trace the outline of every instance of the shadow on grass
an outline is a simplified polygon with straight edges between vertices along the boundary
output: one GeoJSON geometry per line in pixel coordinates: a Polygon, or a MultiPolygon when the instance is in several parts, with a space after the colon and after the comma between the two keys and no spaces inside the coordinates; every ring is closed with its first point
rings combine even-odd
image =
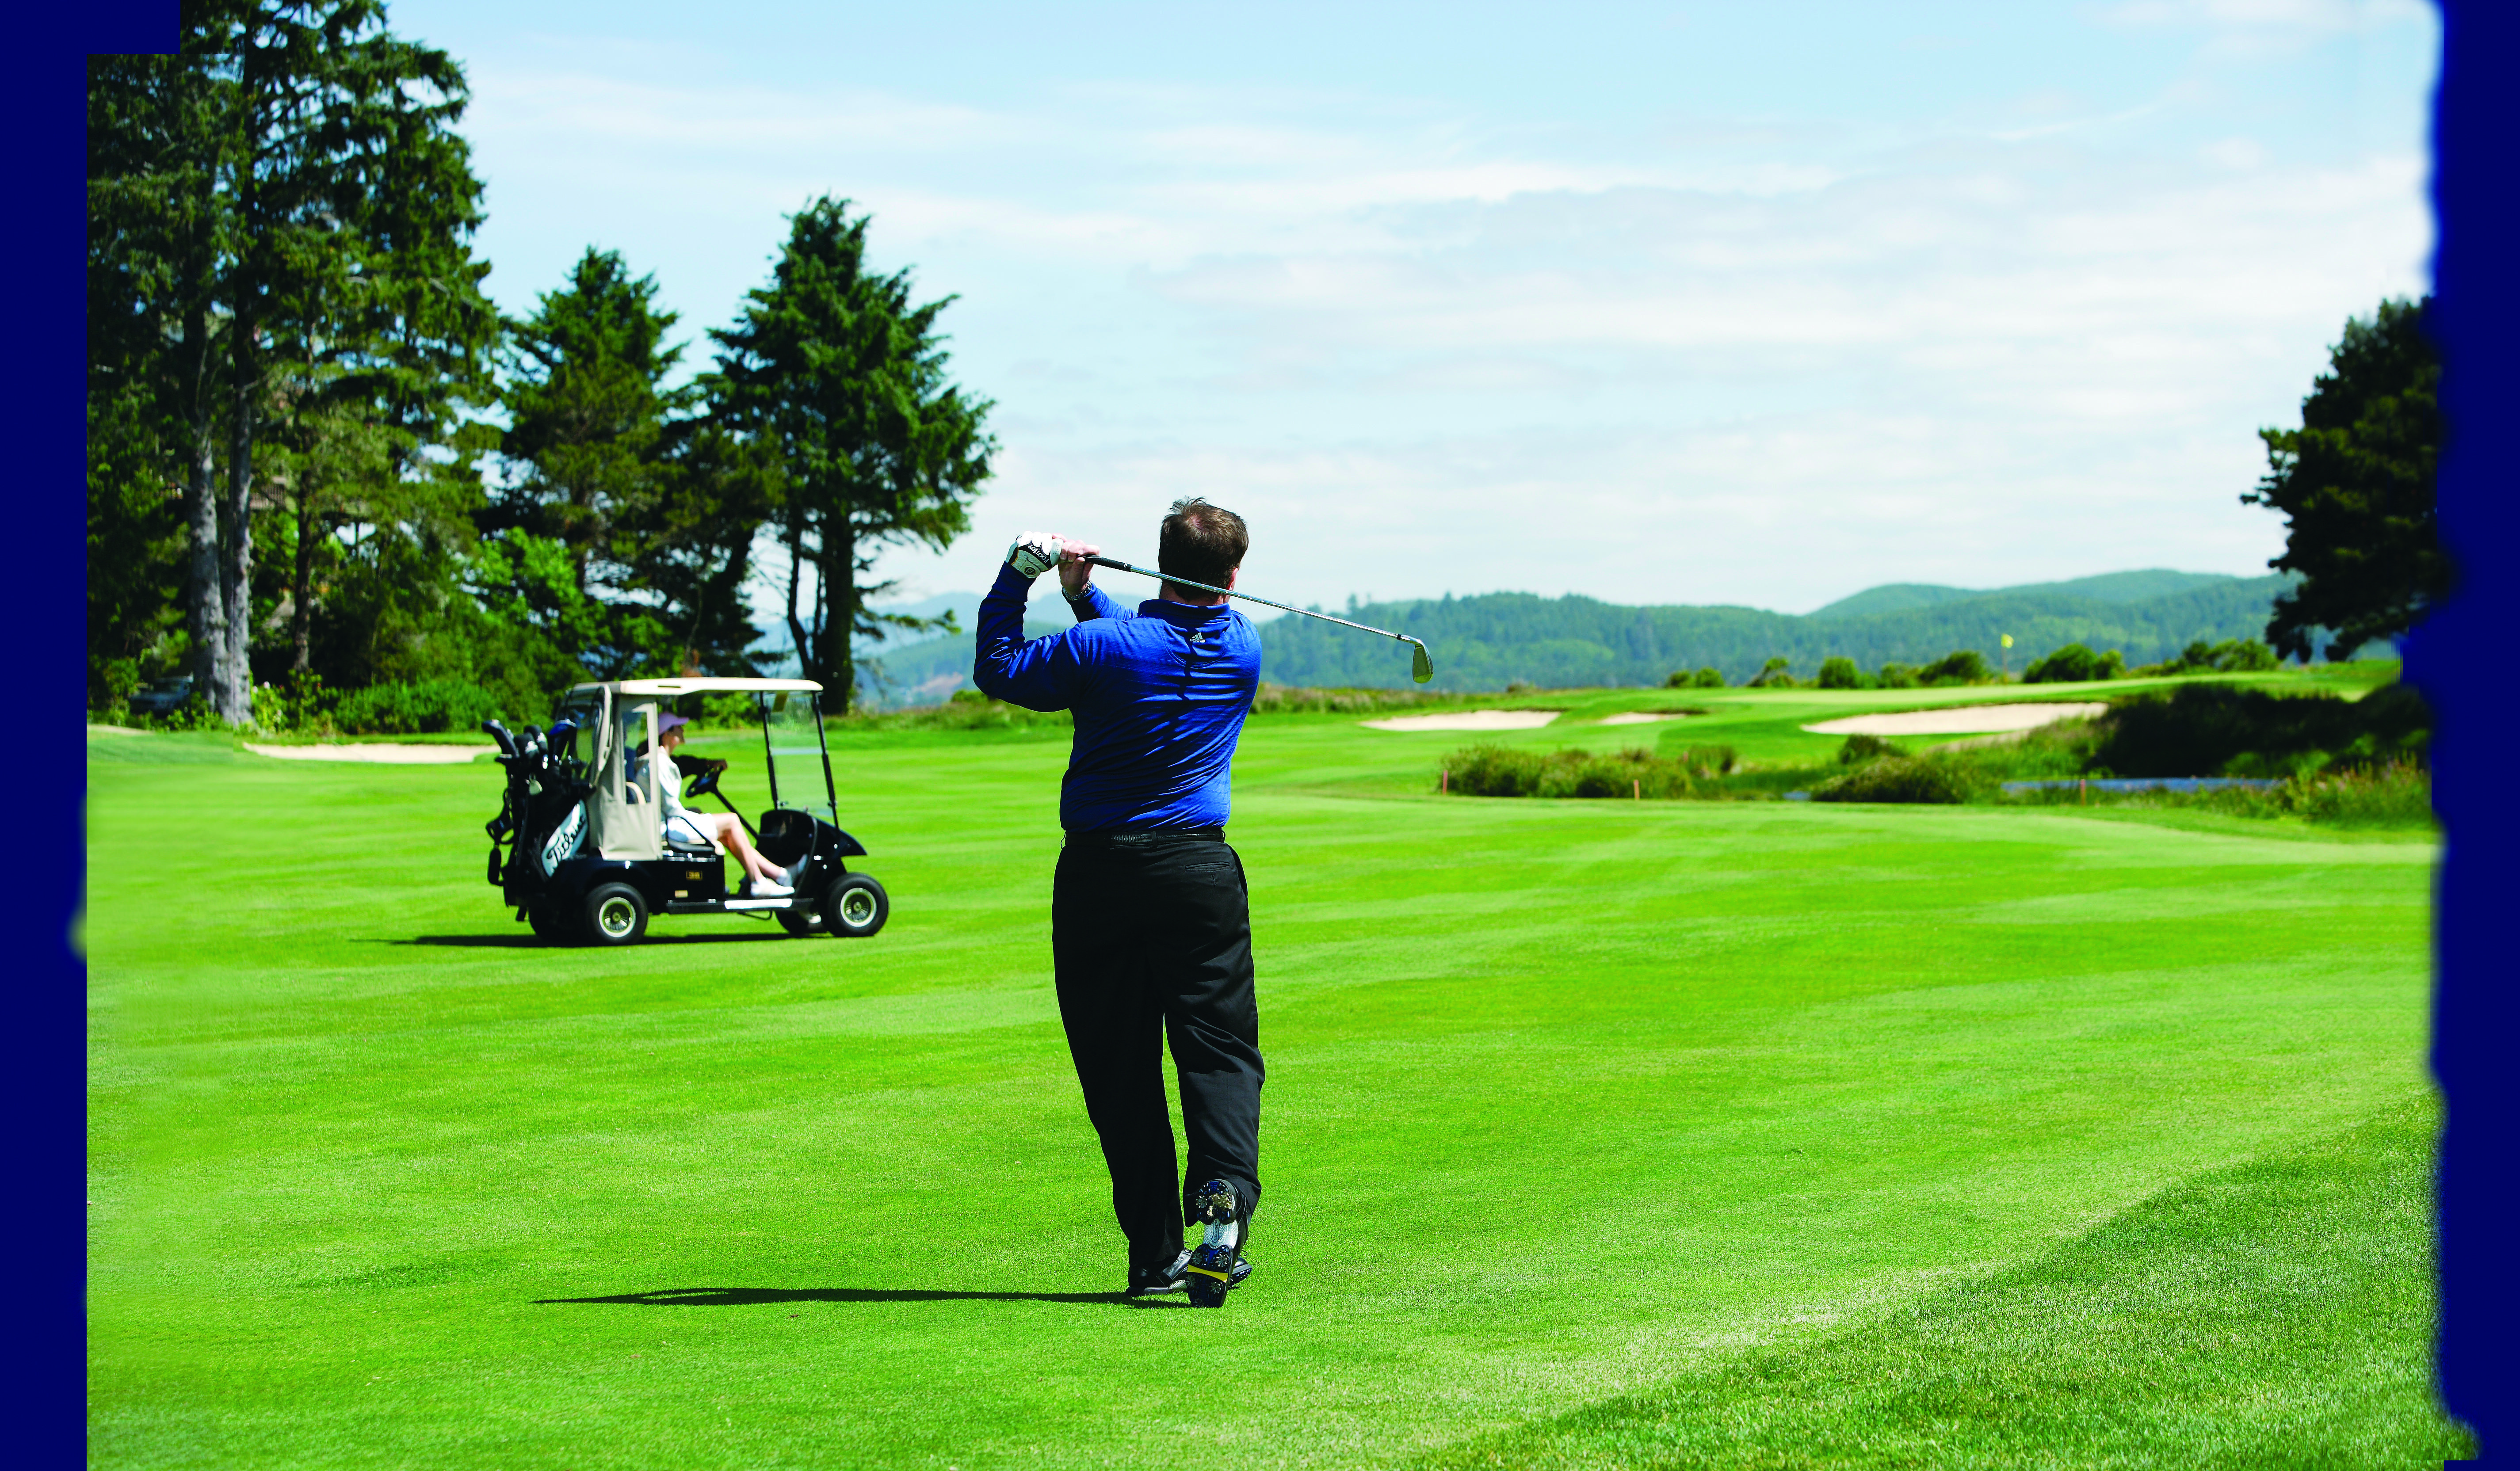
{"type": "MultiPolygon", "coordinates": [[[[375,941],[390,945],[464,948],[534,949],[576,949],[585,947],[553,944],[522,931],[513,934],[427,935],[405,939],[375,941]]],[[[737,933],[648,935],[639,943],[643,946],[669,946],[784,941],[791,939],[783,932],[771,931],[760,933],[737,933]]]]}
{"type": "Polygon", "coordinates": [[[536,1305],[592,1304],[649,1306],[740,1306],[804,1303],[910,1303],[965,1301],[1055,1303],[1058,1304],[1122,1306],[1134,1308],[1184,1307],[1185,1303],[1129,1297],[1120,1292],[1087,1293],[1056,1293],[844,1288],[801,1289],[685,1288],[582,1298],[533,1300],[536,1305]]]}

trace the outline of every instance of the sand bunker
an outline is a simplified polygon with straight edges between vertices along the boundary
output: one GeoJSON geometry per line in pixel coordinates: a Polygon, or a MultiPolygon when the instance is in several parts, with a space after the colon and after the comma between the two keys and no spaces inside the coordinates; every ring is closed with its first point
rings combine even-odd
{"type": "Polygon", "coordinates": [[[1862,715],[1803,726],[1803,731],[1825,735],[1912,736],[2026,731],[2059,720],[2101,715],[2108,708],[2103,702],[2060,703],[1987,704],[1862,715]]]}
{"type": "Polygon", "coordinates": [[[463,764],[493,754],[492,748],[483,746],[393,743],[333,743],[298,745],[277,745],[247,742],[244,748],[256,754],[284,760],[338,761],[394,764],[463,764]]]}
{"type": "Polygon", "coordinates": [[[1546,710],[1486,710],[1387,718],[1363,722],[1368,729],[1401,732],[1431,731],[1497,731],[1533,729],[1549,725],[1560,712],[1546,710]]]}
{"type": "Polygon", "coordinates": [[[1614,714],[1601,719],[1598,724],[1604,726],[1622,726],[1654,723],[1686,718],[1688,712],[1658,712],[1637,711],[1614,714]]]}

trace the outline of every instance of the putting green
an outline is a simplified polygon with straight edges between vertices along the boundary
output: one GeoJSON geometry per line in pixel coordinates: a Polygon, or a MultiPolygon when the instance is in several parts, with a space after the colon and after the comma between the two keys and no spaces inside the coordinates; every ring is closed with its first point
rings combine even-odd
{"type": "MultiPolygon", "coordinates": [[[[1049,990],[1046,907],[1064,732],[837,736],[842,814],[895,898],[890,927],[871,942],[794,941],[744,919],[659,920],[657,943],[619,953],[534,947],[481,880],[491,771],[266,761],[207,737],[103,738],[90,745],[92,1455],[98,1465],[549,1467],[1361,1465],[1451,1454],[1594,1404],[1808,1349],[2065,1251],[2162,1192],[2422,1111],[2430,843],[2188,828],[2019,810],[1436,799],[1431,766],[1460,736],[1376,734],[1334,716],[1255,719],[1238,764],[1235,836],[1252,877],[1269,1082],[1255,1275],[1222,1314],[1115,1301],[1122,1257],[1049,990]]],[[[2359,1324],[2356,1390],[2442,1456],[2456,1450],[2426,1401],[2424,1329],[2403,1314],[2359,1324]]],[[[1726,707],[1795,750],[1801,722],[1895,702],[1848,695],[1726,707]]],[[[1512,738],[1615,745],[1635,729],[1566,727],[1512,738]]],[[[1707,703],[1698,691],[1632,692],[1587,709],[1707,703]]],[[[2421,1260],[2422,1217],[2401,1211],[2390,1238],[2421,1260]]]]}

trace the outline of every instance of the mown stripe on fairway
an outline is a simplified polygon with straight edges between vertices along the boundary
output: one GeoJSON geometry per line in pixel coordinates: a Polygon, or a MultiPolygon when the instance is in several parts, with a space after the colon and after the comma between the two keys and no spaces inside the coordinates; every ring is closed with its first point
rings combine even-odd
{"type": "Polygon", "coordinates": [[[2428,1467],[2475,1453],[2472,1441],[2436,1406],[2427,1353],[2434,1306],[2430,1235],[2430,1157],[2437,1117],[2426,1101],[2415,1101],[2315,1144],[2196,1178],[2138,1204],[2038,1261],[1932,1294],[1873,1323],[1809,1345],[1753,1354],[1726,1367],[1448,1449],[1418,1464],[1436,1468],[1856,1467],[2428,1467]]]}

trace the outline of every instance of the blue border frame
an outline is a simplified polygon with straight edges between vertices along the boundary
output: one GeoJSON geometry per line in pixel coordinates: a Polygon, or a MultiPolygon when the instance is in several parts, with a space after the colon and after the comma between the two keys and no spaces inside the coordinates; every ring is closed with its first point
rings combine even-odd
{"type": "MultiPolygon", "coordinates": [[[[2408,673],[2438,710],[2436,803],[2447,834],[2437,912],[2438,964],[2431,1064],[2448,1107],[2439,1164],[2440,1377],[2446,1404],[2491,1447],[2512,1422],[2515,1376],[2509,1324],[2520,1305],[2520,1274],[2508,1243],[2520,1181],[2509,1141],[2520,1138],[2520,1082],[2502,1057],[2520,1011],[2504,914],[2520,897],[2520,783],[2496,770],[2520,707],[2501,669],[2520,638],[2520,600],[2498,561],[2520,518],[2520,473],[2505,468],[2502,429],[2520,404],[2520,130],[2499,85],[2520,67],[2520,7],[2507,0],[2443,0],[2443,64],[2435,110],[2436,317],[2451,435],[2439,475],[2443,534],[2463,574],[2459,591],[2408,642],[2408,673]]],[[[16,797],[19,821],[37,834],[84,829],[84,733],[71,718],[84,704],[84,558],[45,551],[84,546],[83,450],[83,96],[86,54],[172,49],[179,8],[170,0],[91,0],[21,17],[24,61],[0,99],[16,140],[20,211],[0,249],[19,263],[16,279],[53,284],[22,294],[5,405],[19,486],[9,499],[19,542],[15,602],[34,614],[19,654],[33,686],[19,703],[33,759],[80,774],[78,780],[26,780],[16,797]]],[[[28,1269],[15,1301],[19,1368],[10,1377],[12,1453],[22,1464],[69,1464],[85,1454],[85,966],[68,942],[81,905],[82,873],[67,865],[37,866],[29,875],[35,913],[15,943],[22,1047],[5,1082],[10,1118],[20,1122],[11,1220],[28,1269]]]]}
{"type": "Polygon", "coordinates": [[[2501,575],[2520,509],[2504,443],[2520,393],[2520,277],[2513,182],[2520,174],[2512,100],[2502,91],[2520,60],[2520,9],[2505,0],[2443,0],[2443,62],[2435,108],[2433,194],[2438,222],[2433,327],[2444,353],[2443,401],[2448,429],[2438,485],[2442,535],[2460,571],[2457,590],[2408,642],[2407,672],[2437,709],[2435,803],[2446,833],[2436,914],[2437,961],[2431,1064],[2447,1107],[2438,1164],[2439,1375],[2446,1406],[2476,1431],[2481,1448],[2520,1444],[2512,1434],[2515,1259],[2510,1247],[2519,1088],[2505,1055],[2520,1010],[2506,920],[2515,902],[2515,836],[2520,836],[2520,786],[2501,769],[2511,722],[2520,712],[2503,669],[2519,629],[2520,599],[2501,575]]]}
{"type": "Polygon", "coordinates": [[[85,1207],[86,969],[71,942],[82,903],[84,869],[60,856],[52,834],[85,831],[85,711],[84,147],[85,58],[90,54],[172,50],[179,32],[179,6],[169,0],[89,0],[75,7],[31,7],[20,16],[22,58],[0,97],[0,133],[21,145],[12,159],[17,208],[0,245],[22,290],[0,401],[14,460],[7,510],[17,548],[10,601],[31,616],[13,652],[29,689],[16,699],[26,770],[11,797],[18,821],[44,850],[22,879],[33,904],[13,928],[9,972],[18,1035],[0,1098],[13,1130],[6,1226],[23,1267],[13,1306],[14,1371],[7,1375],[10,1458],[24,1466],[79,1465],[86,1458],[85,1207]]]}

